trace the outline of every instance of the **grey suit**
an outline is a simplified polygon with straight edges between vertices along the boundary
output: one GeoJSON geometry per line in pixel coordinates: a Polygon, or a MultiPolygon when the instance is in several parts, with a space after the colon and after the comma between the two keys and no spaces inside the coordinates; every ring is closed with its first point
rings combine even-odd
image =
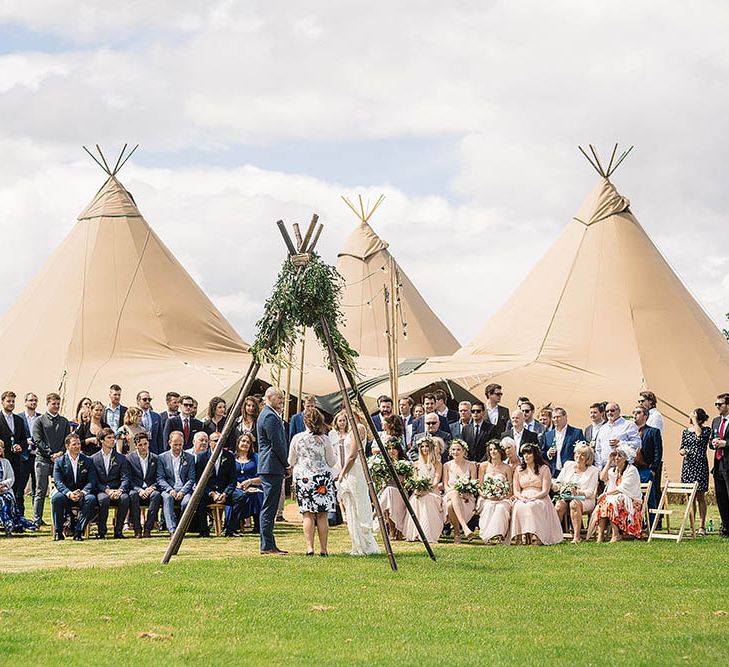
{"type": "Polygon", "coordinates": [[[182,513],[190,500],[195,479],[195,465],[193,457],[186,452],[182,452],[179,471],[180,482],[176,482],[172,458],[172,451],[168,450],[160,455],[157,460],[157,487],[162,491],[162,500],[163,512],[167,529],[171,534],[175,531],[178,520],[174,509],[175,499],[169,494],[173,491],[182,491],[184,495],[180,503],[182,513]]]}
{"type": "Polygon", "coordinates": [[[48,490],[50,476],[53,472],[53,463],[50,456],[57,453],[63,453],[65,448],[64,439],[71,431],[70,424],[67,419],[59,414],[54,417],[47,411],[34,422],[32,435],[33,443],[37,449],[35,465],[36,483],[36,491],[33,508],[34,519],[37,523],[42,520],[45,500],[48,490]]]}
{"type": "Polygon", "coordinates": [[[261,551],[268,551],[276,548],[273,528],[284,478],[288,464],[287,441],[282,419],[268,404],[262,411],[257,420],[258,450],[258,473],[263,491],[263,503],[260,514],[260,523],[261,551]]]}

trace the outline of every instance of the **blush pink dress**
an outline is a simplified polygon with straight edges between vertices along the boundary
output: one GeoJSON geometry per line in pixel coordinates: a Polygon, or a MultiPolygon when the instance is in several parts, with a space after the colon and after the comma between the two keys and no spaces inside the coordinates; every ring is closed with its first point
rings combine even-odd
{"type": "MultiPolygon", "coordinates": [[[[441,496],[435,489],[420,496],[413,493],[409,499],[414,512],[429,542],[434,543],[438,541],[444,525],[444,504],[441,496]]],[[[408,541],[414,541],[419,540],[419,535],[414,523],[408,514],[405,523],[404,537],[408,541]]],[[[415,464],[415,474],[421,477],[427,477],[432,480],[435,476],[435,467],[431,465],[424,465],[419,462],[415,464]]]]}
{"type": "Polygon", "coordinates": [[[379,494],[379,500],[383,514],[393,522],[397,530],[404,533],[406,521],[408,514],[404,501],[394,482],[390,481],[379,494]]]}
{"type": "MultiPolygon", "coordinates": [[[[563,531],[555,508],[549,496],[527,502],[515,499],[512,508],[510,539],[514,537],[528,533],[536,535],[543,545],[557,544],[563,542],[563,531]]],[[[521,495],[533,498],[542,492],[542,480],[545,475],[551,480],[550,468],[545,465],[540,470],[540,474],[536,475],[531,469],[522,470],[517,468],[514,473],[514,490],[521,489],[521,495]]]]}
{"type": "MultiPolygon", "coordinates": [[[[506,541],[509,536],[509,529],[511,514],[511,501],[508,499],[497,499],[481,498],[480,503],[479,534],[480,538],[485,542],[487,542],[499,535],[506,541]]],[[[501,479],[505,482],[507,478],[502,473],[497,472],[487,476],[501,479]]]]}

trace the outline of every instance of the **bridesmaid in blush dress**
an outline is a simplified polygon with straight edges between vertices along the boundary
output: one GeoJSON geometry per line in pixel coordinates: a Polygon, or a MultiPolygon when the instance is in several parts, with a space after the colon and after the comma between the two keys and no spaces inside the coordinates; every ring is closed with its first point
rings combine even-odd
{"type": "MultiPolygon", "coordinates": [[[[404,531],[406,518],[408,514],[404,501],[396,485],[395,481],[391,479],[382,490],[379,495],[379,501],[389,532],[390,538],[394,540],[401,539],[404,531]]],[[[405,452],[401,442],[392,440],[385,445],[388,453],[392,461],[402,460],[406,460],[405,452]]]]}
{"type": "MultiPolygon", "coordinates": [[[[434,543],[439,539],[444,523],[444,515],[442,499],[438,489],[442,476],[442,465],[436,453],[434,441],[428,437],[418,442],[419,455],[418,459],[414,464],[414,476],[429,479],[431,484],[429,491],[415,491],[409,499],[414,512],[429,542],[434,543]]],[[[404,534],[407,541],[415,541],[419,539],[419,534],[414,523],[408,514],[406,521],[404,534]]]]}
{"type": "Polygon", "coordinates": [[[454,486],[458,479],[467,477],[471,480],[477,480],[477,465],[466,458],[467,444],[457,438],[450,444],[449,453],[452,458],[443,465],[443,475],[445,498],[445,507],[448,518],[454,530],[454,544],[461,544],[461,530],[468,540],[474,532],[469,528],[468,523],[474,515],[476,510],[476,498],[468,494],[462,494],[455,490],[454,486]]]}
{"type": "Polygon", "coordinates": [[[549,497],[551,485],[551,471],[542,458],[539,448],[531,443],[526,443],[521,450],[524,461],[514,473],[514,501],[512,509],[511,538],[516,538],[517,543],[551,545],[563,542],[563,533],[556,510],[549,497]]]}
{"type": "Polygon", "coordinates": [[[479,536],[486,544],[492,541],[503,542],[509,535],[509,528],[511,512],[511,494],[514,472],[512,466],[505,462],[507,456],[506,452],[498,441],[493,441],[489,444],[488,455],[488,460],[481,463],[479,467],[479,481],[481,485],[486,477],[500,478],[508,483],[509,489],[506,495],[501,498],[483,496],[480,501],[479,536]]]}

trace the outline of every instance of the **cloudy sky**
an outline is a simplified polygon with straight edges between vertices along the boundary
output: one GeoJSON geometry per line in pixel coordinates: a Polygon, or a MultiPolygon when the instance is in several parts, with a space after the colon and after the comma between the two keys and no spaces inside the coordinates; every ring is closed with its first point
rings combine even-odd
{"type": "Polygon", "coordinates": [[[282,259],[281,243],[273,228],[274,220],[305,221],[317,210],[326,226],[320,249],[330,261],[356,221],[339,196],[387,197],[372,223],[429,303],[462,343],[470,341],[557,236],[598,178],[575,147],[590,142],[607,154],[616,141],[636,148],[612,178],[655,243],[718,325],[729,308],[728,158],[729,76],[729,4],[720,1],[496,2],[465,0],[455,3],[406,0],[390,3],[321,0],[311,3],[202,0],[108,3],[59,0],[0,0],[0,231],[3,241],[1,314],[73,225],[77,216],[105,178],[80,147],[97,143],[113,154],[127,141],[141,146],[120,175],[148,221],[248,341],[282,259]]]}

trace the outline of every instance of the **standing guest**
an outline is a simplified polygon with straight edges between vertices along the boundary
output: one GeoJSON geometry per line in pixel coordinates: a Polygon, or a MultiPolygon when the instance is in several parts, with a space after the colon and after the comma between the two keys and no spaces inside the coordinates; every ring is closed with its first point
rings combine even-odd
{"type": "Polygon", "coordinates": [[[616,402],[609,402],[606,407],[608,421],[598,434],[596,442],[595,455],[597,467],[602,467],[607,463],[610,453],[620,445],[625,445],[630,451],[629,462],[633,460],[637,451],[641,446],[641,439],[636,425],[631,421],[626,420],[621,416],[620,407],[616,402]]]}
{"type": "Polygon", "coordinates": [[[467,459],[467,446],[464,441],[459,439],[451,442],[449,449],[451,459],[443,465],[443,472],[444,498],[447,517],[454,529],[454,544],[461,543],[461,530],[467,539],[474,533],[467,525],[475,514],[477,497],[469,494],[461,494],[454,488],[457,481],[466,478],[477,482],[478,474],[476,464],[467,459]]]}
{"type": "Polygon", "coordinates": [[[605,414],[606,402],[597,402],[589,405],[589,411],[591,422],[584,431],[586,440],[591,446],[595,450],[596,443],[598,434],[600,430],[607,422],[605,414]]]}
{"type": "Polygon", "coordinates": [[[88,422],[80,424],[76,429],[76,433],[81,441],[82,451],[86,456],[93,456],[96,452],[100,451],[101,447],[98,437],[99,433],[104,429],[109,428],[103,418],[105,408],[101,402],[95,400],[90,407],[90,417],[88,422]]]}
{"type": "Polygon", "coordinates": [[[551,407],[546,406],[541,409],[539,415],[539,421],[544,427],[546,433],[554,428],[553,417],[553,412],[551,407]]]}
{"type": "Polygon", "coordinates": [[[333,427],[329,433],[329,438],[334,448],[337,460],[332,469],[332,473],[336,479],[344,465],[347,455],[345,441],[349,433],[349,421],[345,410],[340,410],[335,416],[333,420],[333,427]]]}
{"type": "Polygon", "coordinates": [[[142,423],[142,411],[136,407],[131,407],[124,413],[123,425],[116,431],[115,436],[117,440],[117,449],[120,454],[124,455],[132,451],[135,445],[134,437],[139,433],[147,432],[142,423]]]}
{"type": "Polygon", "coordinates": [[[209,435],[215,432],[221,433],[224,427],[227,411],[227,406],[226,402],[222,397],[216,396],[210,400],[206,415],[206,419],[203,423],[203,429],[209,435]]]}
{"type": "Polygon", "coordinates": [[[13,391],[4,391],[0,397],[2,404],[0,419],[0,439],[5,442],[5,459],[10,465],[13,471],[13,482],[12,489],[17,506],[21,514],[24,514],[24,491],[29,476],[28,461],[28,436],[23,419],[19,416],[14,414],[16,395],[13,391]]]}
{"type": "Polygon", "coordinates": [[[136,398],[137,406],[142,411],[141,424],[149,436],[149,450],[158,455],[163,449],[163,430],[161,416],[152,410],[152,397],[148,391],[144,390],[138,393],[136,398]]]}
{"type": "Polygon", "coordinates": [[[367,437],[367,431],[364,425],[364,418],[357,410],[353,411],[355,423],[350,425],[350,432],[345,442],[347,450],[347,457],[344,465],[337,479],[337,486],[344,513],[346,517],[347,526],[352,544],[351,555],[360,556],[378,554],[380,550],[373,533],[372,507],[358,442],[353,430],[356,429],[360,440],[364,445],[367,437]]]}
{"type": "Polygon", "coordinates": [[[168,449],[157,458],[157,487],[162,493],[162,506],[166,527],[171,537],[176,529],[178,521],[175,506],[179,502],[181,516],[190,500],[193,486],[195,482],[195,464],[191,455],[183,451],[184,441],[184,434],[179,431],[173,431],[169,436],[168,449]]]}
{"type": "Polygon", "coordinates": [[[111,429],[107,428],[102,430],[99,437],[102,449],[91,457],[97,479],[96,498],[99,507],[98,518],[98,539],[106,539],[107,523],[110,505],[114,505],[117,509],[113,535],[114,539],[124,539],[123,528],[129,507],[129,477],[127,460],[115,447],[115,436],[111,429]]]}
{"type": "Polygon", "coordinates": [[[34,501],[36,493],[35,460],[36,462],[36,448],[32,438],[33,428],[35,422],[40,416],[36,411],[38,401],[38,397],[34,393],[30,392],[24,396],[24,403],[25,409],[19,415],[23,420],[27,437],[26,461],[27,471],[23,473],[23,477],[19,479],[16,476],[16,483],[19,489],[22,489],[22,503],[20,495],[16,495],[17,502],[22,508],[21,512],[24,516],[24,496],[29,476],[31,481],[31,496],[34,501]]]}
{"type": "Polygon", "coordinates": [[[164,428],[166,420],[172,417],[179,416],[179,405],[181,397],[179,393],[172,391],[166,393],[165,399],[166,403],[166,410],[160,413],[160,419],[163,430],[163,447],[167,447],[167,441],[164,437],[164,428]]]}
{"type": "MultiPolygon", "coordinates": [[[[418,445],[419,456],[414,465],[414,477],[428,480],[430,484],[429,490],[417,490],[410,496],[410,503],[414,513],[428,541],[434,544],[438,540],[444,526],[444,515],[442,499],[438,489],[441,484],[443,467],[439,457],[436,453],[436,446],[434,440],[429,437],[422,438],[418,445]]],[[[407,541],[415,541],[421,539],[412,518],[407,516],[404,533],[407,541]]]]}
{"type": "Polygon", "coordinates": [[[399,413],[405,426],[405,432],[406,446],[409,446],[412,436],[412,429],[415,418],[413,411],[414,401],[409,395],[400,399],[399,404],[399,413]]]}
{"type": "Polygon", "coordinates": [[[236,449],[236,457],[235,461],[237,476],[237,488],[245,495],[242,516],[245,524],[249,524],[252,518],[254,533],[260,534],[260,515],[263,499],[263,494],[261,488],[261,481],[258,475],[258,456],[255,451],[255,441],[251,433],[242,433],[238,438],[236,449]]]}
{"type": "Polygon", "coordinates": [[[663,434],[664,428],[664,417],[657,408],[657,399],[654,393],[650,391],[642,391],[639,395],[638,405],[647,409],[649,413],[647,424],[649,427],[656,428],[663,434]]]}
{"type": "MultiPolygon", "coordinates": [[[[64,438],[65,453],[54,460],[53,475],[55,490],[51,498],[54,529],[54,541],[64,540],[63,528],[66,511],[77,505],[79,509],[79,517],[74,527],[74,541],[82,541],[85,528],[91,518],[91,514],[96,504],[95,490],[97,485],[95,467],[90,458],[81,453],[81,443],[76,433],[68,433],[64,438]]],[[[60,408],[60,396],[58,402],[60,408]]]]}
{"type": "Polygon", "coordinates": [[[479,463],[487,458],[487,443],[492,430],[491,425],[485,422],[485,407],[483,403],[479,401],[475,401],[471,406],[470,411],[472,415],[472,419],[469,423],[464,425],[461,432],[461,436],[466,442],[473,461],[479,463]]]}
{"type": "Polygon", "coordinates": [[[37,451],[36,456],[35,470],[37,483],[37,489],[34,499],[33,513],[36,526],[45,525],[42,519],[45,500],[48,490],[50,476],[53,472],[54,465],[57,460],[64,456],[65,447],[64,443],[71,430],[68,420],[59,414],[61,398],[58,393],[52,392],[47,395],[46,400],[47,412],[34,422],[32,435],[33,441],[37,451]]]}
{"type": "Polygon", "coordinates": [[[524,461],[514,473],[514,501],[512,511],[510,535],[517,543],[551,545],[563,542],[563,533],[557,513],[549,497],[551,486],[551,470],[542,458],[538,445],[534,443],[525,443],[521,450],[524,461]]]}
{"type": "Polygon", "coordinates": [[[412,412],[413,422],[420,418],[425,414],[425,410],[423,404],[419,403],[418,404],[414,404],[412,412]]]}
{"type": "MultiPolygon", "coordinates": [[[[236,422],[236,427],[234,430],[234,440],[230,441],[233,446],[237,442],[240,435],[246,433],[251,435],[255,444],[256,438],[257,420],[261,410],[260,403],[256,397],[252,396],[247,396],[244,401],[240,416],[236,422]]],[[[226,447],[229,445],[226,442],[226,447]]]]}
{"type": "MultiPolygon", "coordinates": [[[[436,398],[434,393],[426,393],[423,397],[424,414],[416,419],[413,424],[413,436],[422,433],[426,431],[424,419],[426,415],[433,413],[435,414],[436,398]]],[[[448,440],[450,440],[450,427],[446,416],[436,415],[439,420],[439,430],[440,430],[448,434],[448,440]]]]}
{"type": "Polygon", "coordinates": [[[24,532],[25,529],[35,530],[36,526],[25,518],[20,511],[13,489],[15,485],[15,476],[13,468],[9,461],[5,456],[5,443],[0,439],[0,523],[2,523],[7,537],[11,537],[14,532],[24,532]]]}
{"type": "Polygon", "coordinates": [[[546,427],[539,421],[535,418],[535,407],[533,403],[527,399],[518,403],[518,406],[524,414],[524,427],[529,431],[536,433],[539,439],[539,444],[542,445],[543,439],[546,429],[546,427]]]}
{"type": "Polygon", "coordinates": [[[585,435],[581,429],[569,425],[567,411],[561,407],[554,407],[553,413],[554,428],[545,433],[542,446],[542,455],[547,461],[551,468],[553,477],[557,477],[567,462],[573,462],[576,442],[585,442],[585,435]]]}
{"type": "Polygon", "coordinates": [[[386,395],[382,395],[377,398],[378,409],[378,413],[374,414],[372,418],[374,424],[377,432],[382,432],[384,419],[393,413],[393,402],[392,398],[386,395]]]}
{"type": "Polygon", "coordinates": [[[482,492],[482,497],[480,501],[479,536],[486,544],[494,540],[501,542],[509,535],[509,530],[511,510],[511,500],[514,468],[508,464],[506,451],[498,441],[492,439],[488,446],[488,459],[480,464],[478,476],[479,484],[482,484],[487,477],[491,477],[500,479],[508,484],[508,490],[502,497],[490,496],[482,492]]]}
{"type": "Polygon", "coordinates": [[[573,543],[579,543],[582,524],[582,514],[593,512],[597,491],[599,470],[594,466],[594,453],[590,445],[582,444],[576,446],[574,450],[574,461],[566,461],[554,484],[555,490],[560,490],[567,485],[572,486],[570,497],[560,497],[556,504],[556,509],[560,522],[569,511],[573,529],[573,543]],[[584,496],[584,498],[577,498],[573,496],[584,496]]]}
{"type": "MultiPolygon", "coordinates": [[[[394,479],[389,479],[378,497],[390,538],[394,540],[402,539],[407,515],[407,509],[394,479]]],[[[406,460],[404,447],[400,441],[391,440],[384,445],[392,462],[406,460]]],[[[401,476],[400,481],[404,485],[404,480],[401,476]]]]}
{"type": "Polygon", "coordinates": [[[605,492],[599,497],[589,525],[587,539],[597,530],[597,542],[603,542],[605,530],[609,522],[611,528],[611,542],[618,542],[621,538],[620,532],[640,539],[642,527],[642,495],[640,487],[640,477],[637,469],[628,461],[635,450],[622,442],[608,454],[607,460],[600,474],[600,478],[606,485],[605,492]]]}
{"type": "Polygon", "coordinates": [[[705,494],[708,490],[709,472],[707,457],[707,450],[711,439],[712,429],[705,425],[709,418],[708,414],[701,408],[697,408],[690,414],[690,426],[683,431],[680,446],[679,453],[683,458],[681,473],[681,483],[687,484],[698,483],[697,490],[692,509],[695,515],[696,506],[698,505],[700,521],[699,535],[704,535],[707,507],[705,494]]]}
{"type": "Polygon", "coordinates": [[[170,435],[174,430],[183,433],[184,443],[184,449],[189,449],[192,445],[194,435],[198,432],[203,430],[203,426],[201,421],[194,417],[194,412],[195,400],[190,396],[186,395],[181,397],[180,402],[180,414],[177,416],[168,417],[164,425],[164,438],[168,443],[170,435]]]}
{"type": "Polygon", "coordinates": [[[516,444],[513,438],[509,437],[504,437],[500,441],[495,439],[489,442],[499,442],[506,453],[506,463],[514,470],[520,466],[522,462],[517,450],[516,444]]]}
{"type": "MultiPolygon", "coordinates": [[[[237,488],[237,468],[234,454],[222,448],[215,463],[206,487],[207,504],[220,504],[225,505],[226,522],[223,537],[237,537],[241,535],[240,530],[243,509],[245,502],[245,493],[237,488]]],[[[220,437],[220,433],[214,431],[215,441],[215,447],[220,437]]]]}
{"type": "Polygon", "coordinates": [[[130,516],[135,538],[151,538],[151,530],[157,522],[161,501],[161,495],[157,487],[157,455],[150,451],[149,435],[145,432],[135,435],[135,449],[127,455],[130,485],[129,497],[130,511],[130,516]],[[146,518],[143,527],[141,520],[141,506],[148,506],[146,518]]]}
{"type": "MultiPolygon", "coordinates": [[[[648,425],[649,412],[647,408],[639,406],[633,411],[634,422],[638,428],[641,439],[641,448],[637,451],[634,463],[639,472],[641,483],[652,482],[648,502],[649,509],[657,509],[657,497],[660,487],[657,482],[658,478],[656,473],[662,467],[663,447],[661,431],[648,425]]],[[[706,477],[708,486],[708,465],[706,477]]],[[[703,458],[706,459],[706,451],[703,458]]]]}
{"type": "Polygon", "coordinates": [[[506,430],[506,426],[510,416],[508,408],[500,405],[503,394],[502,386],[496,383],[492,383],[487,385],[485,389],[486,401],[485,407],[486,409],[486,417],[488,421],[492,426],[489,437],[498,437],[506,430]]]}
{"type": "Polygon", "coordinates": [[[472,406],[468,400],[459,402],[458,412],[459,418],[454,422],[450,424],[450,430],[452,438],[463,439],[463,428],[472,423],[472,414],[471,410],[472,406]]]}
{"type": "Polygon", "coordinates": [[[456,410],[452,409],[447,406],[447,393],[442,389],[437,389],[433,392],[435,397],[435,411],[439,416],[444,417],[449,424],[456,423],[459,419],[459,414],[456,410]]]}
{"type": "Polygon", "coordinates": [[[288,435],[289,437],[289,441],[298,433],[305,431],[304,416],[306,409],[316,407],[316,397],[310,394],[304,395],[302,410],[291,417],[288,435]]]}
{"type": "Polygon", "coordinates": [[[115,433],[124,423],[124,417],[127,407],[121,404],[121,400],[122,388],[117,384],[111,384],[109,391],[109,403],[106,407],[104,414],[104,420],[115,433]]]}
{"type": "Polygon", "coordinates": [[[729,450],[726,445],[729,438],[729,393],[722,393],[717,396],[715,406],[719,413],[712,422],[712,439],[709,446],[714,452],[714,456],[712,472],[714,479],[716,501],[720,514],[722,526],[721,535],[729,538],[729,450]]]}
{"type": "Polygon", "coordinates": [[[84,412],[89,413],[92,402],[92,399],[87,397],[83,397],[78,403],[75,410],[73,419],[69,422],[71,426],[72,430],[76,430],[81,423],[83,423],[82,415],[84,412]]]}
{"type": "Polygon", "coordinates": [[[319,538],[321,556],[327,556],[328,523],[326,514],[335,510],[336,502],[331,467],[335,464],[336,458],[330,440],[324,432],[325,425],[321,414],[315,407],[304,411],[305,432],[297,433],[291,441],[288,456],[288,463],[293,469],[293,476],[299,510],[303,517],[303,524],[307,555],[314,556],[315,527],[319,538]]]}
{"type": "Polygon", "coordinates": [[[259,464],[258,469],[264,496],[260,517],[260,527],[261,537],[260,554],[284,555],[288,552],[277,548],[273,531],[275,518],[281,494],[281,490],[288,467],[286,434],[280,413],[283,403],[283,393],[277,387],[268,387],[264,395],[265,405],[259,416],[257,423],[257,437],[259,464]]]}
{"type": "Polygon", "coordinates": [[[420,451],[419,442],[425,438],[431,440],[436,448],[436,453],[441,460],[448,458],[446,443],[449,443],[451,439],[450,431],[446,432],[441,430],[441,422],[435,413],[425,413],[423,422],[426,429],[426,433],[418,433],[413,437],[411,446],[407,453],[409,459],[414,461],[418,459],[420,455],[420,451]]]}
{"type": "Polygon", "coordinates": [[[538,446],[538,437],[536,433],[528,431],[524,428],[524,413],[519,409],[512,411],[511,417],[512,427],[501,434],[501,437],[509,437],[514,440],[517,452],[521,452],[522,447],[529,442],[538,446]]]}

